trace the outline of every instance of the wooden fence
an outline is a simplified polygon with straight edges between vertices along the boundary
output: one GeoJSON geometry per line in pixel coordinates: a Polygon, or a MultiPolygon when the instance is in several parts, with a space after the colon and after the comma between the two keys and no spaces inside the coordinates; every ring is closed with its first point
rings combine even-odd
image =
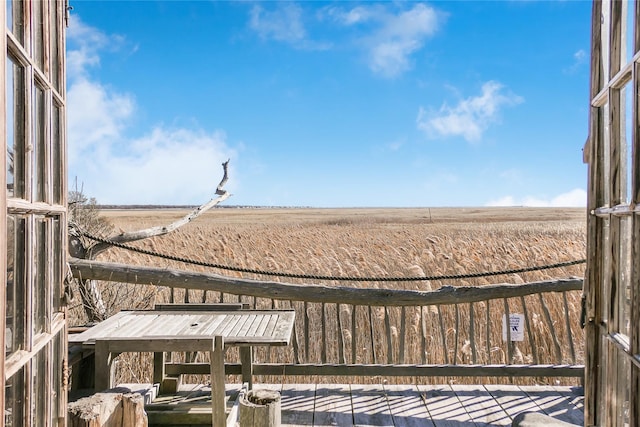
{"type": "MultiPolygon", "coordinates": [[[[254,375],[303,375],[388,376],[477,376],[583,377],[583,340],[579,320],[582,279],[576,278],[511,285],[507,284],[466,287],[444,286],[434,291],[424,291],[295,284],[232,278],[211,274],[72,259],[70,263],[75,277],[80,278],[168,287],[167,298],[170,302],[200,303],[205,302],[242,302],[252,308],[293,308],[297,311],[292,346],[281,349],[256,349],[254,375]],[[516,330],[505,328],[503,319],[510,319],[513,314],[516,330]]],[[[167,373],[205,374],[208,369],[207,363],[175,362],[167,366],[167,373]]],[[[239,373],[239,363],[229,363],[227,373],[239,373]]]]}

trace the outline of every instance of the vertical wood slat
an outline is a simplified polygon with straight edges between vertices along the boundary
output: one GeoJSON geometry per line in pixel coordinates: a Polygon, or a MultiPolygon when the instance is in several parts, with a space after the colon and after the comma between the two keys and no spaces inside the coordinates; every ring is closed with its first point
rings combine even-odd
{"type": "Polygon", "coordinates": [[[338,350],[338,363],[345,364],[345,345],[344,341],[342,324],[341,320],[340,311],[340,304],[336,304],[336,322],[337,328],[338,350]]]}
{"type": "MultiPolygon", "coordinates": [[[[276,351],[273,346],[267,346],[267,361],[270,362],[272,361],[272,355],[274,351],[276,351]]],[[[278,305],[277,300],[276,300],[272,298],[271,301],[271,309],[274,310],[278,308],[278,305]]]]}
{"type": "Polygon", "coordinates": [[[352,338],[351,349],[351,363],[353,364],[357,363],[357,338],[356,315],[357,315],[356,311],[357,307],[356,305],[352,305],[351,318],[351,334],[352,338]]]}
{"type": "Polygon", "coordinates": [[[448,350],[446,340],[446,336],[443,319],[442,314],[442,312],[440,307],[438,304],[437,308],[440,330],[442,342],[443,347],[444,363],[447,364],[449,363],[448,350]]]}
{"type": "Polygon", "coordinates": [[[539,361],[538,358],[537,347],[535,343],[534,335],[532,331],[531,324],[525,298],[522,295],[520,298],[523,309],[523,313],[525,318],[525,326],[527,331],[528,339],[532,354],[533,363],[538,365],[539,361]]]}
{"type": "Polygon", "coordinates": [[[427,364],[427,355],[426,344],[427,334],[426,321],[424,313],[425,307],[420,305],[420,318],[421,328],[420,326],[421,332],[421,360],[422,364],[427,364]]]}
{"type": "MultiPolygon", "coordinates": [[[[293,324],[292,337],[293,355],[294,359],[294,363],[298,364],[302,363],[300,361],[299,346],[297,330],[296,322],[294,320],[293,324]]],[[[295,305],[294,307],[293,301],[289,301],[289,306],[290,308],[295,310],[295,305]]]]}
{"type": "Polygon", "coordinates": [[[503,299],[505,318],[505,322],[503,326],[506,330],[506,335],[507,357],[507,364],[513,363],[513,343],[511,339],[510,314],[509,306],[507,298],[503,299]]]}
{"type": "Polygon", "coordinates": [[[369,324],[370,332],[370,336],[372,355],[372,363],[376,364],[377,362],[377,357],[375,345],[375,338],[374,333],[373,318],[372,307],[368,305],[369,324]]]}
{"type": "Polygon", "coordinates": [[[326,319],[325,304],[324,301],[321,305],[321,363],[327,363],[327,342],[326,323],[326,319]]]}
{"type": "Polygon", "coordinates": [[[475,314],[474,303],[469,304],[470,319],[469,328],[469,332],[471,351],[471,356],[472,354],[471,360],[472,364],[477,364],[477,355],[475,337],[475,314]]]}
{"type": "Polygon", "coordinates": [[[453,364],[456,365],[458,361],[458,350],[459,330],[459,325],[460,321],[459,316],[459,308],[458,304],[454,304],[455,316],[454,340],[454,341],[453,364]]]}
{"type": "Polygon", "coordinates": [[[401,312],[401,322],[399,336],[399,363],[404,365],[405,361],[405,348],[406,326],[406,307],[402,305],[401,312]]]}
{"type": "Polygon", "coordinates": [[[311,363],[309,352],[310,344],[310,335],[308,305],[307,301],[304,301],[304,337],[305,359],[305,363],[311,363]]]}
{"type": "Polygon", "coordinates": [[[385,327],[387,342],[387,363],[392,365],[393,361],[393,348],[391,328],[389,310],[388,306],[384,306],[384,319],[385,327]]]}
{"type": "Polygon", "coordinates": [[[575,349],[574,347],[573,336],[571,329],[571,324],[569,316],[569,307],[567,298],[566,291],[562,293],[564,310],[565,324],[571,359],[573,364],[577,363],[576,362],[575,349]]]}
{"type": "Polygon", "coordinates": [[[556,362],[561,365],[562,361],[562,350],[554,329],[553,322],[549,309],[545,301],[542,293],[538,294],[541,306],[543,310],[544,317],[548,325],[550,334],[553,340],[556,358],[556,362]]]}
{"type": "Polygon", "coordinates": [[[491,324],[490,319],[491,321],[490,314],[490,301],[486,301],[486,316],[485,320],[486,328],[486,342],[485,340],[486,348],[487,359],[486,363],[491,365],[491,358],[490,335],[490,326],[491,324]]]}

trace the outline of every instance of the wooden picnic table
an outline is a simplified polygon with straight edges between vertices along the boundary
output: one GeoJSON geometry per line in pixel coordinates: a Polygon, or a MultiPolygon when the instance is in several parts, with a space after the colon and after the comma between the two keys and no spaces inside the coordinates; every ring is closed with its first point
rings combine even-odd
{"type": "Polygon", "coordinates": [[[283,310],[181,311],[146,310],[142,311],[122,311],[93,327],[79,334],[69,336],[69,344],[80,344],[85,348],[93,348],[95,355],[95,390],[107,389],[112,387],[113,368],[112,363],[113,358],[122,352],[153,352],[162,357],[154,359],[154,380],[162,381],[164,376],[164,352],[186,352],[205,351],[210,353],[213,415],[213,425],[224,425],[225,417],[224,349],[230,346],[239,346],[243,380],[251,385],[252,367],[252,346],[284,346],[290,343],[295,317],[295,310],[283,310]]]}

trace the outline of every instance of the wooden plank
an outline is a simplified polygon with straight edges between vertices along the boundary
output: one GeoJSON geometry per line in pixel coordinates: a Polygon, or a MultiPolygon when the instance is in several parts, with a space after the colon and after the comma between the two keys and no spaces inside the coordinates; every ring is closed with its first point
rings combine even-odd
{"type": "Polygon", "coordinates": [[[238,323],[242,322],[244,318],[244,316],[240,315],[230,315],[229,314],[230,320],[218,335],[227,337],[232,336],[232,332],[238,323]]]}
{"type": "Polygon", "coordinates": [[[520,389],[530,397],[545,414],[563,421],[580,425],[584,425],[584,416],[581,410],[577,410],[576,406],[570,403],[568,399],[560,394],[556,388],[548,386],[520,386],[520,389]]]}
{"type": "Polygon", "coordinates": [[[316,388],[315,398],[314,421],[314,426],[328,426],[332,425],[339,426],[349,426],[353,425],[353,412],[351,404],[351,394],[349,385],[318,384],[316,388]]]}
{"type": "Polygon", "coordinates": [[[274,336],[273,335],[275,330],[278,323],[279,317],[279,316],[275,314],[270,316],[269,322],[267,325],[267,327],[263,333],[263,336],[268,337],[274,336]]]}
{"type": "MultiPolygon", "coordinates": [[[[584,366],[578,365],[574,366],[564,365],[395,365],[373,364],[297,364],[275,363],[254,363],[254,375],[279,375],[283,372],[287,375],[335,375],[358,376],[452,376],[505,377],[582,377],[584,370],[584,366]]],[[[256,345],[258,340],[253,341],[256,345]]]]}
{"type": "Polygon", "coordinates": [[[241,331],[245,328],[245,324],[247,329],[250,325],[253,319],[251,318],[256,316],[254,315],[250,315],[246,316],[243,316],[239,318],[239,320],[234,326],[226,335],[227,336],[242,336],[241,331]]]}
{"type": "Polygon", "coordinates": [[[471,419],[460,402],[456,394],[449,385],[418,385],[417,388],[422,393],[423,399],[432,421],[437,427],[459,427],[462,425],[473,425],[471,419]]]}
{"type": "Polygon", "coordinates": [[[401,309],[401,321],[399,335],[399,360],[400,365],[405,363],[405,351],[406,329],[406,308],[404,305],[401,309]]]}
{"type": "Polygon", "coordinates": [[[395,426],[412,427],[436,427],[431,419],[424,402],[423,395],[415,385],[384,385],[384,391],[387,397],[388,404],[393,420],[395,426]]]}
{"type": "Polygon", "coordinates": [[[393,361],[393,347],[391,328],[391,323],[389,309],[386,305],[384,308],[384,322],[386,335],[387,349],[387,363],[392,365],[393,361]]]}
{"type": "Polygon", "coordinates": [[[157,316],[146,316],[131,314],[123,317],[121,322],[117,328],[110,330],[109,335],[115,334],[122,335],[147,335],[139,332],[146,328],[155,322],[157,316]]]}
{"type": "Polygon", "coordinates": [[[237,335],[249,336],[254,335],[250,332],[256,330],[257,330],[260,323],[260,318],[257,314],[253,314],[255,315],[252,315],[240,330],[237,335]]]}
{"type": "Polygon", "coordinates": [[[174,303],[170,304],[155,304],[154,310],[163,311],[174,311],[178,310],[183,311],[226,311],[235,310],[248,309],[248,305],[240,303],[191,303],[189,304],[174,303]]]}
{"type": "Polygon", "coordinates": [[[203,330],[203,335],[214,335],[213,333],[220,325],[224,320],[226,316],[213,316],[210,321],[207,322],[206,325],[203,330]]]}
{"type": "Polygon", "coordinates": [[[576,419],[580,425],[584,425],[584,389],[580,387],[560,386],[554,386],[553,389],[557,391],[561,395],[565,397],[568,401],[570,405],[576,409],[572,413],[572,418],[576,419]]]}
{"type": "Polygon", "coordinates": [[[119,321],[124,317],[128,315],[128,312],[122,311],[112,316],[108,319],[98,324],[79,334],[69,335],[69,343],[75,343],[82,344],[87,341],[91,341],[96,336],[107,336],[110,331],[120,326],[119,321]]]}
{"type": "Polygon", "coordinates": [[[381,385],[351,385],[351,403],[353,410],[353,426],[394,426],[394,422],[390,410],[386,395],[381,385]]]}
{"type": "Polygon", "coordinates": [[[499,385],[484,385],[485,389],[489,392],[494,399],[508,415],[509,417],[513,418],[518,414],[525,411],[542,412],[542,411],[531,398],[516,385],[509,385],[501,384],[499,385]]]}
{"type": "Polygon", "coordinates": [[[290,426],[313,425],[314,410],[315,404],[315,384],[283,384],[281,391],[281,422],[283,427],[290,426]]]}
{"type": "Polygon", "coordinates": [[[456,384],[451,387],[458,397],[462,405],[477,426],[502,426],[511,425],[511,418],[500,406],[493,398],[489,392],[482,385],[460,385],[456,384]]]}
{"type": "Polygon", "coordinates": [[[452,385],[452,389],[456,394],[460,402],[476,426],[506,426],[511,425],[511,419],[508,415],[493,398],[489,392],[482,385],[452,385]]]}
{"type": "Polygon", "coordinates": [[[336,329],[338,344],[338,363],[346,363],[345,356],[345,351],[346,353],[344,338],[343,334],[343,330],[340,312],[340,304],[336,304],[336,329]]]}
{"type": "Polygon", "coordinates": [[[321,303],[321,326],[320,324],[321,329],[321,363],[327,363],[327,335],[326,326],[327,324],[325,303],[321,303]]]}
{"type": "Polygon", "coordinates": [[[271,319],[271,315],[267,315],[263,316],[259,326],[256,332],[256,336],[263,336],[271,319]]]}
{"type": "Polygon", "coordinates": [[[351,314],[351,363],[357,363],[357,343],[358,345],[357,336],[357,331],[358,329],[356,325],[357,307],[356,305],[352,305],[351,308],[352,309],[351,314]]]}
{"type": "Polygon", "coordinates": [[[233,320],[233,319],[232,315],[224,314],[224,317],[222,321],[211,333],[211,334],[216,335],[222,335],[223,332],[227,327],[233,320]]]}

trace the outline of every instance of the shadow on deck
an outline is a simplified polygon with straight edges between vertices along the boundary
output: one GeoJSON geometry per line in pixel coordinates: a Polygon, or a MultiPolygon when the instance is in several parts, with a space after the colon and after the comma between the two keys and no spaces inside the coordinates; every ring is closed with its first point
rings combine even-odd
{"type": "MultiPolygon", "coordinates": [[[[267,388],[281,392],[282,426],[421,426],[434,427],[509,426],[516,414],[527,411],[538,412],[575,425],[583,425],[583,392],[581,388],[571,387],[495,385],[401,385],[297,384],[272,385],[256,385],[256,388],[267,388]]],[[[211,423],[210,390],[207,386],[195,385],[183,385],[179,395],[157,397],[151,405],[147,405],[150,425],[207,424],[211,423]]],[[[227,387],[228,408],[234,399],[239,387],[231,385],[227,387]]]]}

